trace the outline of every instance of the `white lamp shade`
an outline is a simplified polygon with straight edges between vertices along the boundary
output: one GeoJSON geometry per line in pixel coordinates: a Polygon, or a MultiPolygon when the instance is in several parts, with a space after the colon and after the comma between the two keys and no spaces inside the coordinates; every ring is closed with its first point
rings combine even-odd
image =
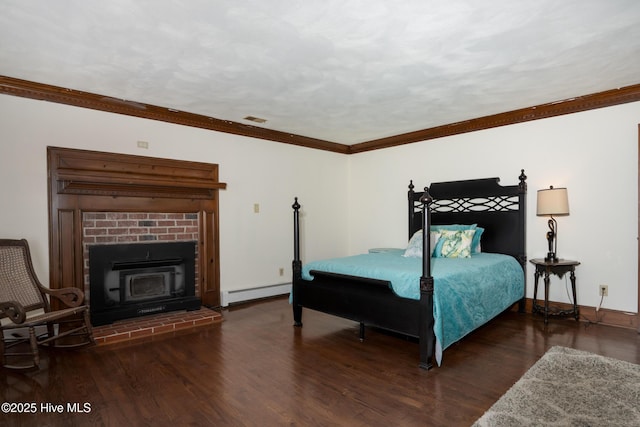
{"type": "Polygon", "coordinates": [[[538,190],[537,195],[537,216],[553,215],[558,216],[565,215],[569,215],[568,193],[566,188],[553,188],[552,186],[548,189],[538,190]]]}

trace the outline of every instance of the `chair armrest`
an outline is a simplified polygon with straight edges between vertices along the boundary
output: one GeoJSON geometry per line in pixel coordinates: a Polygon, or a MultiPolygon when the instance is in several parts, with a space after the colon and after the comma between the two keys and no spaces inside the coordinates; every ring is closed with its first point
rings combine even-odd
{"type": "Polygon", "coordinates": [[[51,289],[42,287],[41,290],[45,293],[50,295],[58,299],[63,302],[66,306],[71,307],[77,307],[83,304],[84,298],[84,293],[80,289],[73,287],[66,287],[58,289],[51,289]]]}
{"type": "Polygon", "coordinates": [[[8,301],[4,302],[0,302],[0,317],[6,317],[10,319],[14,324],[22,324],[26,319],[26,313],[23,306],[19,303],[15,301],[8,301]]]}

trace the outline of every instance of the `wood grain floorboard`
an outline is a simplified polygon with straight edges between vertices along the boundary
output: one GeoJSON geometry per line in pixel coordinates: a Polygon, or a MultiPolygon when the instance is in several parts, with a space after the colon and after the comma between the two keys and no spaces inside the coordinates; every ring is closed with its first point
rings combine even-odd
{"type": "Polygon", "coordinates": [[[94,347],[77,351],[43,351],[42,369],[26,374],[0,370],[2,402],[37,403],[36,414],[0,414],[0,426],[209,426],[469,426],[479,417],[552,346],[559,344],[640,364],[640,337],[634,330],[587,324],[565,319],[552,319],[546,328],[540,317],[512,312],[503,314],[445,351],[443,365],[426,372],[418,368],[418,347],[415,341],[373,329],[367,329],[365,342],[358,341],[358,324],[306,309],[303,314],[304,328],[293,328],[291,309],[286,299],[275,299],[235,307],[222,311],[226,321],[194,330],[128,343],[94,347]],[[65,405],[76,402],[91,404],[89,413],[69,413],[65,405]],[[40,404],[64,404],[64,414],[40,411],[40,404]]]}

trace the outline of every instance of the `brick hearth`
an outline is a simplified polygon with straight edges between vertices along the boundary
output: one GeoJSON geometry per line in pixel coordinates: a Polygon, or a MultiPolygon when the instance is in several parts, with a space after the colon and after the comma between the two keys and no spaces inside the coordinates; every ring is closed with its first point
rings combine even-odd
{"type": "Polygon", "coordinates": [[[162,334],[185,330],[196,327],[214,324],[223,321],[222,314],[207,308],[201,308],[200,310],[188,311],[179,311],[146,316],[132,319],[128,319],[117,321],[110,325],[98,326],[93,328],[95,341],[99,345],[111,344],[143,338],[162,334]]]}

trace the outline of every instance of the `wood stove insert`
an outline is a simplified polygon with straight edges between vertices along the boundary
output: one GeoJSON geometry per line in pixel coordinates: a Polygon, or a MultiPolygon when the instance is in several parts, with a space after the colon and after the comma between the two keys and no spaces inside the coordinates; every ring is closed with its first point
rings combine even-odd
{"type": "Polygon", "coordinates": [[[201,300],[195,296],[195,276],[196,242],[136,243],[89,246],[90,307],[91,321],[94,326],[109,324],[117,320],[177,310],[195,310],[200,308],[201,300]]]}

